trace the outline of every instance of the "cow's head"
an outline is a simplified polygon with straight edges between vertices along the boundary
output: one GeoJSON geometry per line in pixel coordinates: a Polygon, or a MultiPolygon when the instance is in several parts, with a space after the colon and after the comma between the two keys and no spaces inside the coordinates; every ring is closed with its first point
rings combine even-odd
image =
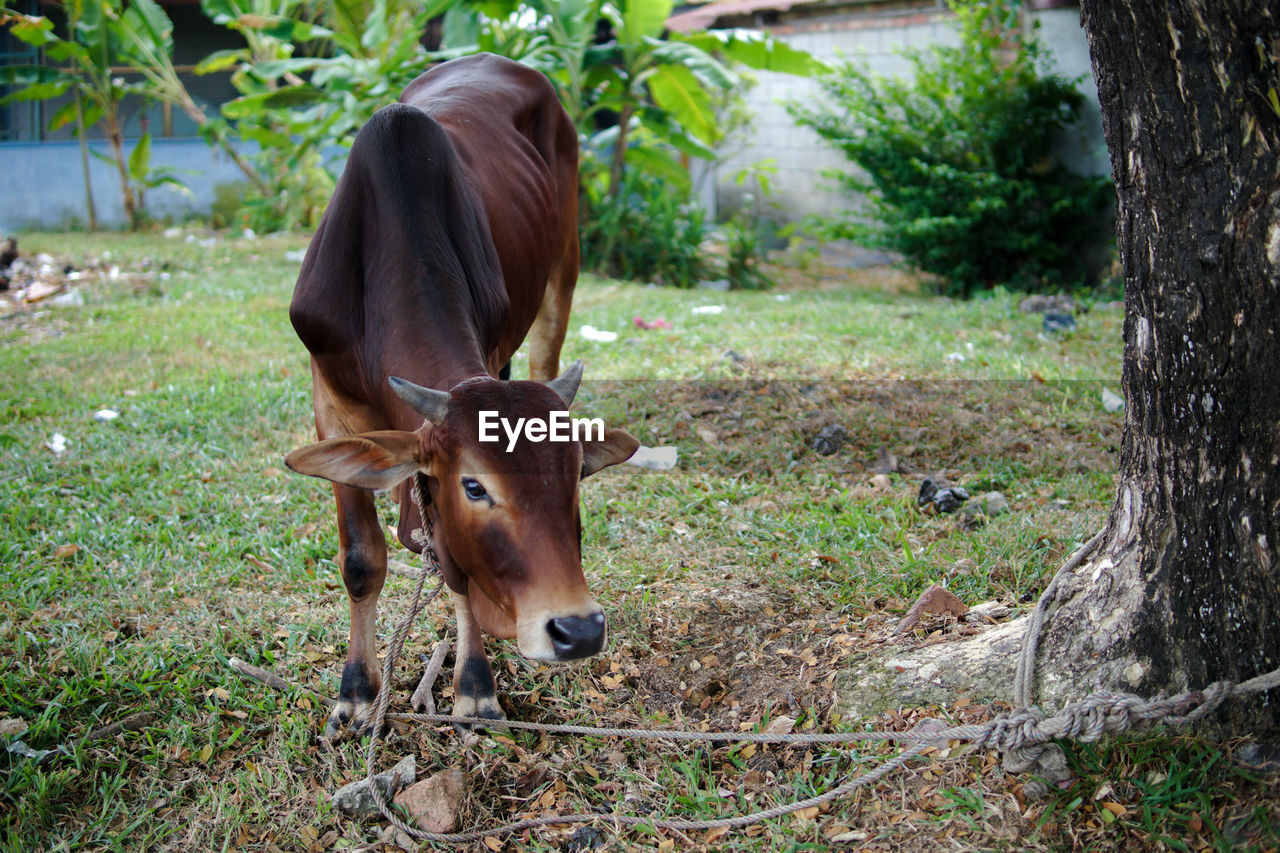
{"type": "Polygon", "coordinates": [[[578,481],[603,468],[626,461],[639,445],[626,431],[611,429],[588,435],[580,427],[577,440],[553,441],[532,441],[523,428],[512,446],[502,420],[513,427],[521,418],[552,422],[552,413],[569,409],[581,378],[581,364],[577,362],[553,382],[470,380],[445,393],[393,378],[391,387],[426,420],[416,432],[391,430],[330,439],[294,451],[284,460],[292,470],[360,488],[389,489],[416,472],[426,474],[438,523],[435,544],[443,562],[465,576],[473,612],[488,634],[515,639],[522,654],[532,659],[567,660],[597,654],[605,642],[605,619],[600,607],[587,590],[581,564],[578,481]],[[498,441],[480,441],[482,412],[490,435],[498,441]]]}

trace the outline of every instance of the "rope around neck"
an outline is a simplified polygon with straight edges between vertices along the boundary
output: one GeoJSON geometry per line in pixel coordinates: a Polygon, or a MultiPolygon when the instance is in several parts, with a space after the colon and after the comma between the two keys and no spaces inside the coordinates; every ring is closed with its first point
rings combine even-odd
{"type": "MultiPolygon", "coordinates": [[[[680,831],[737,829],[836,800],[874,783],[918,757],[931,746],[957,740],[1004,752],[1003,769],[1010,773],[1033,772],[1054,785],[1068,776],[1065,755],[1055,739],[1091,742],[1148,721],[1182,726],[1200,719],[1217,709],[1229,697],[1242,696],[1280,687],[1280,668],[1237,685],[1226,681],[1214,682],[1202,691],[1187,691],[1177,696],[1149,701],[1126,693],[1098,691],[1050,716],[1029,704],[1037,642],[1045,611],[1062,578],[1081,564],[1100,544],[1104,533],[1097,534],[1067,561],[1042,595],[1027,630],[1017,672],[1016,697],[1020,710],[985,723],[942,728],[938,720],[926,720],[913,731],[788,734],[677,731],[617,728],[507,721],[507,728],[545,733],[657,740],[802,745],[895,742],[913,745],[869,771],[847,778],[824,793],[795,802],[733,817],[703,820],[680,820],[631,815],[584,813],[518,820],[487,829],[456,833],[431,833],[410,825],[391,809],[381,788],[374,781],[378,745],[386,719],[421,723],[493,726],[493,720],[438,714],[387,714],[391,676],[413,621],[443,588],[443,579],[434,547],[426,493],[420,475],[415,475],[411,499],[418,505],[423,526],[412,535],[422,547],[423,569],[418,577],[409,610],[395,630],[387,652],[366,753],[368,789],[383,816],[402,833],[421,841],[458,845],[546,826],[603,822],[619,828],[639,826],[680,831]],[[422,594],[428,574],[437,576],[437,584],[424,602],[422,594]]],[[[1033,780],[1024,784],[1024,797],[1035,800],[1049,790],[1044,781],[1033,780]]]]}

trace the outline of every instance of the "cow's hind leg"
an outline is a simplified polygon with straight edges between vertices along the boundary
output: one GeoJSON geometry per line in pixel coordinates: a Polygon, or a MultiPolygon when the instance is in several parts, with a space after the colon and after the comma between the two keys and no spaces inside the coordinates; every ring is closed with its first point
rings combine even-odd
{"type": "Polygon", "coordinates": [[[381,684],[381,674],[377,656],[376,633],[377,602],[385,581],[387,566],[386,540],[379,524],[372,492],[335,484],[334,490],[338,508],[339,560],[343,579],[349,599],[351,624],[348,658],[343,670],[338,701],[330,713],[325,730],[326,737],[337,738],[349,731],[359,734],[369,722],[369,715],[381,684]]]}
{"type": "Polygon", "coordinates": [[[506,716],[497,700],[494,676],[484,651],[482,634],[472,612],[468,596],[449,591],[454,606],[458,635],[454,676],[454,702],[452,712],[454,716],[473,717],[501,722],[506,720],[506,716]]]}
{"type": "Polygon", "coordinates": [[[559,359],[566,333],[579,266],[578,242],[575,234],[567,251],[550,276],[540,309],[528,336],[530,347],[530,380],[545,381],[553,379],[559,374],[559,359]]]}

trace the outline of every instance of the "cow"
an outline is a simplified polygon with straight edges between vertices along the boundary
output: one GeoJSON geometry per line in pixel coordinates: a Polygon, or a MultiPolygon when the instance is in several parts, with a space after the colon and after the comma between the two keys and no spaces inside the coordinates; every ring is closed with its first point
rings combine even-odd
{"type": "Polygon", "coordinates": [[[293,471],[332,480],[339,535],[338,559],[350,606],[350,643],[338,698],[324,730],[332,738],[364,731],[380,684],[375,632],[377,602],[387,570],[387,548],[372,490],[397,489],[400,543],[420,552],[410,533],[422,523],[409,486],[422,476],[439,560],[457,621],[454,714],[504,721],[481,633],[514,640],[521,654],[537,660],[569,660],[599,653],[606,639],[602,607],[589,595],[581,566],[580,479],[629,458],[639,443],[622,429],[600,430],[572,442],[532,441],[526,431],[516,444],[479,441],[480,412],[508,419],[544,419],[570,408],[581,377],[581,362],[556,375],[578,271],[576,131],[543,74],[502,58],[479,54],[439,64],[410,83],[396,103],[379,110],[357,134],[344,170],[305,257],[289,308],[292,325],[310,354],[317,443],[291,452],[284,461],[293,471]],[[528,335],[530,381],[508,381],[509,360],[528,335]]]}

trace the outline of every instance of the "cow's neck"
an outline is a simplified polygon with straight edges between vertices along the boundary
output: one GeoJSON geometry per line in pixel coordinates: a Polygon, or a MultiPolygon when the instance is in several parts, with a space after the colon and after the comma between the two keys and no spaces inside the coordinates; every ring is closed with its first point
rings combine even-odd
{"type": "Polygon", "coordinates": [[[404,346],[391,348],[389,352],[412,353],[413,365],[399,368],[402,372],[396,373],[397,365],[391,363],[385,373],[401,376],[423,386],[447,391],[460,382],[476,377],[493,375],[500,365],[490,365],[491,359],[481,341],[479,332],[465,322],[457,322],[438,313],[421,319],[414,330],[405,335],[413,340],[406,340],[404,346]]]}

